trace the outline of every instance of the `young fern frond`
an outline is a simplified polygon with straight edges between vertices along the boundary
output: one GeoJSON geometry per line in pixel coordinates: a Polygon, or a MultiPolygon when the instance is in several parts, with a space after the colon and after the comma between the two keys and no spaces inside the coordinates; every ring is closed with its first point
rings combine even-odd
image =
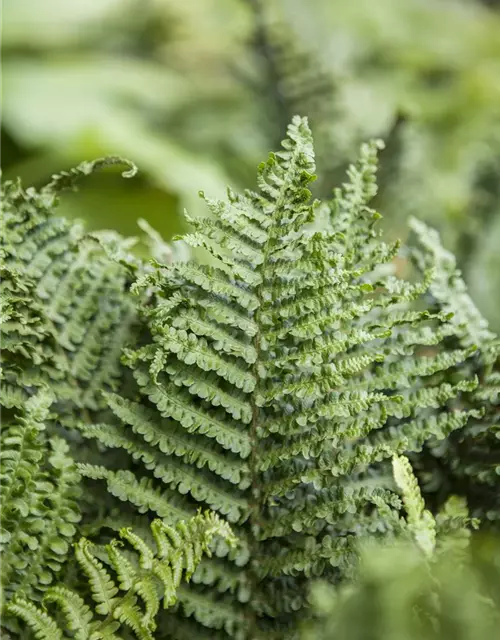
{"type": "Polygon", "coordinates": [[[430,512],[425,509],[425,504],[421,494],[417,479],[414,474],[409,460],[403,456],[397,456],[393,458],[393,472],[396,483],[401,492],[407,515],[407,520],[409,528],[417,544],[426,556],[430,557],[434,551],[436,539],[436,527],[434,518],[430,512]]]}
{"type": "Polygon", "coordinates": [[[455,376],[451,384],[447,379],[476,349],[471,345],[434,357],[436,347],[454,331],[446,313],[424,311],[415,305],[429,287],[433,271],[429,268],[422,282],[406,282],[387,275],[387,267],[399,248],[382,242],[376,229],[377,213],[368,205],[376,190],[375,176],[378,142],[363,146],[360,161],[348,170],[349,180],[325,206],[310,201],[309,185],[314,179],[314,154],[308,120],[296,117],[290,126],[282,149],[259,166],[258,192],[228,193],[227,203],[205,199],[212,216],[191,221],[195,231],[182,238],[190,246],[203,246],[215,260],[209,265],[191,262],[160,264],[138,280],[135,290],[153,292],[152,305],[142,309],[152,338],[141,348],[125,350],[125,360],[133,370],[141,397],[129,399],[107,394],[107,404],[122,424],[80,425],[82,434],[115,449],[125,449],[145,471],[142,477],[91,465],[80,465],[82,474],[105,481],[119,499],[129,499],[142,510],[163,510],[171,499],[174,513],[192,512],[200,502],[228,518],[242,542],[239,554],[223,548],[197,585],[182,588],[181,608],[169,617],[172,637],[182,636],[187,616],[214,633],[224,630],[231,638],[288,637],[296,614],[307,605],[307,583],[316,575],[338,582],[353,573],[357,540],[397,533],[404,525],[399,515],[400,499],[390,488],[390,459],[405,452],[419,451],[428,439],[443,439],[480,412],[460,410],[457,398],[475,388],[478,381],[455,376]],[[319,232],[314,225],[317,215],[326,208],[330,213],[330,228],[319,232]]]}
{"type": "Polygon", "coordinates": [[[166,609],[175,605],[181,581],[190,580],[203,555],[210,555],[212,542],[218,536],[231,546],[236,540],[229,526],[213,513],[207,512],[171,526],[158,519],[150,525],[155,547],[151,547],[128,528],[120,530],[120,539],[114,539],[106,546],[104,557],[99,559],[91,542],[83,537],[75,546],[75,557],[80,568],[87,578],[93,603],[93,609],[76,593],[64,586],[55,586],[46,591],[42,609],[20,595],[15,595],[6,608],[7,613],[23,620],[38,640],[63,640],[65,629],[77,640],[108,640],[131,636],[139,640],[154,640],[157,616],[161,606],[166,609]],[[53,609],[63,615],[52,615],[53,609]],[[132,553],[124,553],[127,547],[132,553]]]}
{"type": "Polygon", "coordinates": [[[401,494],[406,513],[405,521],[408,533],[427,559],[433,560],[440,554],[446,553],[450,558],[452,552],[461,552],[468,546],[472,529],[478,528],[479,522],[476,518],[470,518],[468,508],[464,499],[454,495],[449,497],[435,517],[427,509],[416,477],[413,471],[410,461],[404,456],[394,456],[393,461],[393,473],[395,482],[401,494]]]}

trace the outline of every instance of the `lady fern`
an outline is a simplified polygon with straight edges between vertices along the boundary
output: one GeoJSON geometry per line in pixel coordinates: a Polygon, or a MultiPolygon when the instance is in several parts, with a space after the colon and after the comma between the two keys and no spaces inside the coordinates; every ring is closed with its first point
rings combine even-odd
{"type": "Polygon", "coordinates": [[[3,425],[1,436],[0,470],[1,488],[0,495],[2,504],[0,541],[2,557],[2,604],[16,592],[36,601],[53,582],[65,561],[80,518],[78,475],[73,461],[68,455],[68,446],[61,438],[47,437],[45,424],[53,398],[46,393],[41,392],[27,400],[24,411],[19,413],[11,422],[3,425]]]}
{"type": "Polygon", "coordinates": [[[174,527],[167,526],[162,520],[155,520],[150,526],[155,545],[152,549],[144,540],[127,528],[120,530],[120,540],[114,539],[105,547],[104,563],[100,560],[91,542],[83,537],[75,546],[75,555],[79,566],[88,579],[94,611],[80,595],[64,586],[55,586],[48,589],[44,597],[42,609],[20,595],[16,595],[6,607],[7,613],[22,619],[33,631],[37,640],[63,640],[65,628],[76,640],[116,640],[123,637],[132,637],[138,640],[153,640],[157,616],[162,603],[164,610],[175,604],[177,591],[182,579],[189,581],[203,554],[210,554],[210,544],[215,536],[220,536],[230,544],[234,544],[234,537],[229,527],[214,514],[207,513],[198,515],[186,522],[180,522],[174,527]],[[63,625],[59,623],[59,618],[50,614],[50,606],[57,607],[62,614],[63,625]],[[125,543],[133,552],[131,559],[123,550],[125,543]]]}
{"type": "Polygon", "coordinates": [[[399,516],[401,503],[392,483],[389,462],[394,455],[421,449],[426,440],[444,438],[480,414],[477,409],[461,410],[457,398],[475,388],[478,380],[457,375],[458,367],[476,351],[472,345],[436,353],[436,347],[455,331],[447,313],[425,311],[419,302],[432,280],[432,268],[421,282],[405,282],[388,273],[399,246],[382,243],[375,225],[380,216],[368,206],[376,191],[376,143],[363,146],[359,163],[349,168],[349,180],[328,203],[310,202],[309,184],[315,179],[312,139],[306,119],[294,118],[282,149],[259,166],[258,192],[228,193],[227,202],[206,200],[211,217],[189,220],[195,230],[182,238],[190,247],[202,247],[212,259],[209,264],[190,262],[160,264],[138,280],[134,290],[152,296],[149,305],[139,304],[151,335],[144,345],[124,352],[137,382],[137,394],[105,394],[108,405],[118,420],[79,425],[82,434],[116,450],[126,450],[134,460],[132,470],[80,463],[81,474],[106,483],[112,494],[144,511],[162,512],[175,521],[205,504],[231,521],[240,541],[234,550],[220,544],[213,559],[199,567],[190,586],[179,595],[179,609],[169,617],[169,636],[184,637],[187,617],[196,622],[194,634],[207,627],[210,637],[295,637],[297,616],[303,615],[310,580],[318,575],[337,583],[352,574],[358,540],[382,535],[391,537],[406,526],[399,516]]]}
{"type": "Polygon", "coordinates": [[[481,518],[484,526],[491,522],[497,526],[500,519],[500,504],[498,488],[498,477],[500,470],[500,340],[491,330],[470,297],[454,256],[443,247],[437,233],[420,221],[412,220],[411,225],[415,238],[412,254],[417,265],[424,270],[430,260],[436,265],[435,274],[428,293],[429,300],[428,305],[441,312],[450,314],[454,328],[453,337],[456,346],[468,348],[475,344],[477,352],[460,366],[462,375],[478,377],[481,384],[463,397],[463,404],[479,412],[479,418],[469,422],[466,428],[454,434],[444,443],[435,443],[429,450],[433,457],[421,461],[422,473],[431,480],[427,483],[437,492],[441,501],[451,492],[465,494],[475,515],[481,518]]]}
{"type": "MultiPolygon", "coordinates": [[[[100,396],[102,388],[114,388],[121,375],[120,362],[121,349],[130,337],[134,316],[134,309],[126,293],[129,276],[126,268],[110,257],[111,248],[109,240],[86,234],[80,224],[56,216],[58,193],[63,189],[71,187],[78,179],[106,165],[126,162],[116,157],[82,164],[75,169],[54,176],[50,183],[38,190],[22,188],[19,182],[6,181],[2,187],[1,234],[0,246],[3,267],[10,274],[7,283],[2,285],[2,304],[14,312],[7,319],[6,329],[12,334],[6,345],[9,353],[14,349],[17,359],[24,355],[15,334],[22,336],[21,343],[30,342],[29,366],[18,363],[11,368],[27,380],[18,380],[12,388],[12,371],[6,380],[9,386],[2,390],[3,403],[13,404],[6,395],[27,393],[31,387],[41,385],[50,388],[70,414],[75,407],[93,411],[103,405],[100,396]],[[49,349],[55,358],[50,365],[41,365],[49,349]],[[30,316],[39,315],[36,327],[30,316]]],[[[133,166],[126,175],[133,175],[133,166]]]]}

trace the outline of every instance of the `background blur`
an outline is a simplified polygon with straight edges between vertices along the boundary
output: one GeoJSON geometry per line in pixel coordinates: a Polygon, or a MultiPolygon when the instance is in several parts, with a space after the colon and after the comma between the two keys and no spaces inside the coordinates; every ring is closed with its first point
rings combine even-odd
{"type": "Polygon", "coordinates": [[[256,164],[277,145],[293,112],[309,116],[316,139],[319,175],[317,195],[327,195],[342,179],[347,162],[355,159],[359,142],[376,135],[388,143],[381,159],[381,187],[377,204],[389,234],[405,237],[407,216],[417,215],[440,229],[447,247],[456,252],[473,296],[496,330],[500,328],[500,2],[493,0],[175,0],[3,0],[3,168],[5,177],[21,176],[26,184],[42,184],[52,173],[100,155],[116,154],[131,158],[140,168],[139,178],[124,182],[118,175],[94,176],[82,187],[77,199],[68,194],[63,201],[64,214],[85,218],[90,228],[114,228],[125,234],[137,234],[136,219],[143,216],[167,238],[181,229],[183,207],[195,213],[200,209],[199,188],[212,197],[222,194],[226,185],[253,187],[256,164]]]}

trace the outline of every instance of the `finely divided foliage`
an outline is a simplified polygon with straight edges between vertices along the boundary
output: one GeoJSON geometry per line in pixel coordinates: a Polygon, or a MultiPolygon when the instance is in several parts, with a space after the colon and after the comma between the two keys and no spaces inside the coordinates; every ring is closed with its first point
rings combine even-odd
{"type": "Polygon", "coordinates": [[[7,606],[7,612],[24,620],[34,632],[37,640],[62,640],[67,637],[64,633],[64,628],[68,630],[76,640],[117,640],[124,637],[132,637],[138,640],[153,640],[156,627],[156,619],[161,603],[165,610],[175,604],[177,590],[182,579],[189,580],[205,552],[210,554],[209,546],[215,535],[220,536],[231,545],[236,541],[228,525],[212,513],[196,515],[186,523],[180,522],[174,528],[157,519],[150,525],[155,547],[150,546],[130,529],[126,527],[120,531],[120,539],[113,539],[104,549],[104,565],[98,557],[97,551],[89,540],[82,538],[75,546],[75,554],[78,565],[88,579],[94,612],[78,594],[64,586],[54,586],[46,591],[41,609],[18,593],[7,606]],[[59,608],[62,615],[62,625],[50,611],[51,606],[59,608]],[[134,553],[127,554],[123,546],[128,546],[134,553]]]}
{"type": "Polygon", "coordinates": [[[79,475],[66,443],[58,434],[61,424],[69,425],[105,405],[101,392],[103,388],[114,389],[121,375],[120,355],[136,313],[126,293],[127,270],[109,257],[108,243],[84,234],[81,226],[53,215],[58,191],[103,165],[117,163],[116,158],[82,164],[68,173],[59,175],[39,191],[22,189],[20,183],[6,181],[2,186],[1,237],[0,241],[1,273],[0,295],[2,356],[0,401],[2,413],[1,456],[1,501],[2,603],[15,592],[36,601],[55,581],[66,560],[81,517],[79,499],[79,475]]]}
{"type": "Polygon", "coordinates": [[[203,247],[211,256],[210,264],[187,262],[155,265],[154,271],[140,277],[134,290],[152,296],[149,306],[140,305],[151,336],[143,347],[125,350],[125,360],[133,370],[139,391],[136,396],[105,393],[107,404],[118,420],[79,426],[82,434],[112,448],[128,451],[138,473],[86,463],[78,466],[83,476],[105,481],[111,494],[174,522],[195,512],[202,503],[232,522],[240,543],[233,549],[221,542],[215,548],[215,558],[201,564],[190,585],[179,592],[179,607],[168,618],[169,637],[185,637],[187,627],[193,635],[236,638],[293,637],[296,617],[306,605],[309,580],[320,575],[335,582],[352,574],[356,540],[383,534],[391,535],[408,526],[399,516],[400,502],[390,474],[390,458],[406,451],[418,451],[429,438],[442,439],[480,412],[461,410],[456,398],[474,389],[478,381],[457,376],[458,367],[476,351],[473,344],[441,352],[437,346],[455,330],[446,313],[423,311],[417,304],[434,277],[429,269],[420,283],[405,282],[387,273],[399,246],[383,244],[375,227],[379,215],[368,206],[376,191],[375,180],[377,143],[363,146],[359,163],[348,170],[349,182],[335,192],[332,202],[311,202],[309,188],[315,169],[311,132],[305,119],[294,118],[282,149],[259,166],[258,192],[228,193],[227,202],[206,200],[211,217],[190,220],[195,230],[182,238],[191,247],[203,247]],[[328,228],[318,231],[318,218],[329,218],[328,228]]]}
{"type": "Polygon", "coordinates": [[[76,524],[80,521],[78,477],[73,460],[68,455],[68,445],[60,438],[47,436],[45,426],[49,407],[53,399],[49,394],[41,392],[27,400],[24,411],[19,409],[16,417],[2,426],[1,441],[0,497],[2,506],[0,548],[2,555],[2,603],[15,592],[36,600],[53,581],[65,560],[69,549],[69,545],[76,533],[76,524]]]}
{"type": "Polygon", "coordinates": [[[457,267],[455,258],[442,246],[437,232],[418,220],[411,220],[411,226],[417,241],[413,251],[413,259],[422,270],[431,262],[435,265],[435,274],[429,290],[430,304],[440,311],[451,315],[456,343],[463,348],[478,347],[474,356],[461,365],[462,374],[470,377],[477,375],[481,384],[463,399],[465,405],[480,411],[480,420],[470,420],[466,428],[458,432],[444,444],[432,447],[431,451],[439,461],[438,468],[450,478],[440,478],[439,486],[445,486],[445,495],[453,486],[453,491],[465,494],[474,515],[479,516],[485,523],[491,521],[497,525],[500,520],[500,495],[498,491],[498,479],[500,468],[500,340],[489,329],[487,323],[468,294],[466,286],[457,267]]]}
{"type": "MultiPolygon", "coordinates": [[[[2,324],[2,337],[11,365],[4,377],[5,387],[2,391],[2,405],[18,407],[20,398],[29,394],[32,387],[49,386],[69,413],[75,408],[95,410],[102,406],[101,389],[112,389],[120,376],[120,353],[128,338],[135,311],[125,292],[127,285],[127,269],[109,257],[105,240],[85,233],[81,225],[53,215],[59,190],[70,187],[80,178],[103,166],[125,162],[115,157],[82,164],[69,172],[54,176],[51,182],[38,191],[32,189],[24,190],[18,182],[5,182],[2,189],[1,234],[0,246],[3,270],[2,301],[7,317],[2,324]],[[28,359],[31,366],[24,367],[21,358],[28,359]]],[[[133,175],[133,166],[126,175],[133,175]]]]}

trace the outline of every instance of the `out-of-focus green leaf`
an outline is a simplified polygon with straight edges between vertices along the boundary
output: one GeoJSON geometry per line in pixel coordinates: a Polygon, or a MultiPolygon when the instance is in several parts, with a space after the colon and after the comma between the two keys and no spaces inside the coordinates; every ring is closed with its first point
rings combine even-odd
{"type": "MultiPolygon", "coordinates": [[[[28,183],[46,180],[52,172],[98,154],[118,153],[133,159],[155,188],[159,188],[178,203],[178,216],[185,205],[196,215],[201,204],[192,196],[194,183],[213,197],[221,194],[226,184],[250,185],[255,165],[281,134],[273,129],[269,95],[262,96],[262,80],[273,57],[255,54],[256,6],[260,5],[270,22],[282,27],[289,41],[308,54],[313,66],[333,76],[334,109],[317,109],[336,119],[313,129],[328,141],[317,165],[326,174],[325,164],[336,167],[331,183],[337,183],[347,163],[353,159],[360,141],[374,136],[390,140],[381,158],[381,186],[377,203],[390,233],[404,237],[408,215],[416,215],[438,227],[448,248],[457,252],[478,303],[492,321],[499,314],[479,291],[480,265],[473,277],[468,272],[488,227],[476,205],[479,167],[500,154],[500,44],[500,15],[477,0],[315,0],[314,4],[293,0],[62,0],[5,0],[3,12],[3,126],[7,136],[2,164],[7,175],[20,174],[28,183]],[[391,144],[395,122],[401,120],[398,145],[391,144]]],[[[295,52],[290,51],[289,77],[284,82],[292,91],[307,90],[308,84],[293,75],[295,52]]],[[[264,90],[283,97],[283,78],[278,77],[264,90]]],[[[295,96],[295,104],[309,104],[295,96]]],[[[158,227],[167,237],[170,229],[158,227]]]]}
{"type": "Polygon", "coordinates": [[[417,550],[407,545],[367,548],[363,553],[357,581],[353,584],[336,589],[326,584],[317,584],[312,594],[312,602],[317,620],[306,625],[301,636],[302,640],[473,640],[498,638],[500,569],[498,562],[498,541],[488,540],[474,543],[472,552],[467,551],[461,561],[455,554],[445,554],[430,566],[417,550]]]}
{"type": "Polygon", "coordinates": [[[495,218],[484,237],[484,241],[471,258],[469,274],[469,283],[475,294],[478,304],[491,321],[491,328],[500,333],[500,314],[499,310],[500,304],[500,208],[495,218]]]}
{"type": "Polygon", "coordinates": [[[125,118],[131,114],[138,116],[147,108],[161,108],[167,113],[192,99],[188,83],[178,74],[161,66],[138,60],[107,56],[84,56],[66,55],[40,60],[13,58],[3,63],[3,112],[4,124],[21,143],[28,145],[64,146],[83,130],[104,130],[113,119],[125,118]]]}
{"type": "Polygon", "coordinates": [[[95,35],[95,29],[100,31],[103,27],[103,21],[112,17],[117,17],[124,4],[130,4],[130,0],[45,0],[41,2],[36,0],[5,0],[2,4],[3,38],[3,46],[56,47],[74,43],[80,40],[95,35]]]}

